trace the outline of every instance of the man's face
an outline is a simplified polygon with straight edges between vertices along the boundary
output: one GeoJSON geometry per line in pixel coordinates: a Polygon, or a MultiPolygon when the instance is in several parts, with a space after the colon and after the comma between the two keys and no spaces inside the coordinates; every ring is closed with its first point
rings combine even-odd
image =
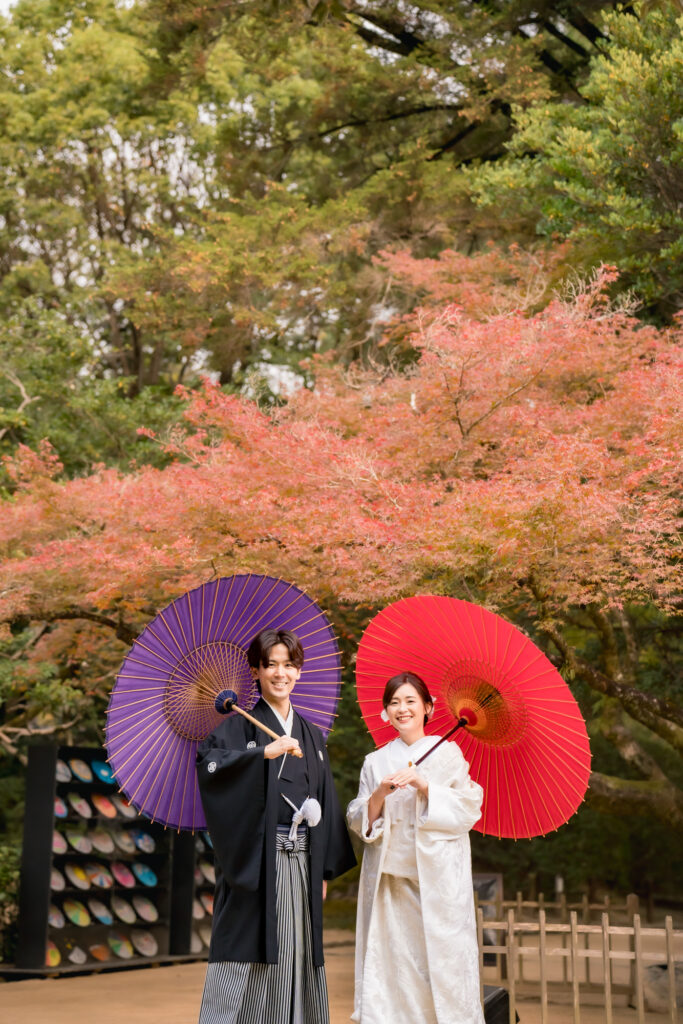
{"type": "Polygon", "coordinates": [[[289,696],[302,671],[293,664],[288,650],[285,644],[280,643],[275,645],[269,650],[267,666],[259,664],[258,669],[252,669],[253,676],[258,679],[264,699],[277,708],[285,716],[289,709],[289,696]]]}

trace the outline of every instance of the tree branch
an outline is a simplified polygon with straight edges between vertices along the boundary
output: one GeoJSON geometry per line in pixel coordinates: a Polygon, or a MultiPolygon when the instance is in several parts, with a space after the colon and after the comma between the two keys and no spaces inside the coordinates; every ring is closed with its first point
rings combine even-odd
{"type": "Polygon", "coordinates": [[[40,615],[42,619],[49,622],[67,620],[82,619],[106,626],[114,631],[118,639],[128,644],[132,644],[139,634],[139,630],[135,630],[121,619],[115,619],[102,614],[87,611],[83,609],[64,609],[52,613],[40,615]]]}
{"type": "MultiPolygon", "coordinates": [[[[14,372],[8,369],[4,369],[2,373],[20,392],[22,400],[17,409],[17,414],[19,414],[30,404],[41,400],[37,395],[33,397],[29,396],[22,382],[14,372]]],[[[0,439],[2,439],[11,427],[5,427],[0,430],[0,439]]]]}
{"type": "Polygon", "coordinates": [[[602,734],[618,751],[622,758],[637,769],[645,778],[655,781],[665,782],[669,781],[656,761],[637,741],[624,723],[623,718],[624,714],[621,706],[616,700],[610,700],[605,710],[599,721],[599,727],[602,734]]]}
{"type": "Polygon", "coordinates": [[[18,727],[4,726],[0,727],[0,743],[10,756],[17,757],[22,764],[27,765],[27,757],[19,749],[15,741],[21,737],[44,736],[53,735],[57,732],[71,728],[76,724],[77,718],[67,722],[60,722],[49,726],[37,727],[18,727]]]}
{"type": "Polygon", "coordinates": [[[540,607],[541,617],[537,628],[553,642],[568,667],[594,690],[607,696],[615,698],[632,718],[644,725],[671,745],[677,752],[683,753],[683,709],[673,701],[657,697],[610,677],[586,661],[578,657],[555,624],[546,608],[544,597],[536,580],[531,573],[526,582],[540,607]]]}
{"type": "Polygon", "coordinates": [[[586,798],[588,805],[602,813],[625,815],[654,816],[668,826],[672,826],[678,830],[683,830],[683,793],[671,783],[657,780],[629,780],[594,772],[590,776],[589,787],[586,798]]]}

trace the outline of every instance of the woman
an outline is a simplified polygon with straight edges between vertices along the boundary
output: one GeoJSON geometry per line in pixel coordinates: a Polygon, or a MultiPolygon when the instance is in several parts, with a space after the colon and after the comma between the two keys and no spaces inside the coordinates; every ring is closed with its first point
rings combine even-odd
{"type": "Polygon", "coordinates": [[[440,737],[425,736],[424,727],[433,709],[433,701],[421,677],[405,671],[387,682],[383,696],[384,715],[399,735],[391,743],[367,756],[362,769],[358,796],[347,808],[348,825],[365,843],[357,910],[355,1007],[352,1020],[368,1024],[483,1024],[479,987],[478,954],[468,832],[480,816],[483,790],[469,778],[468,767],[457,743],[444,743],[418,767],[414,764],[440,737]]]}

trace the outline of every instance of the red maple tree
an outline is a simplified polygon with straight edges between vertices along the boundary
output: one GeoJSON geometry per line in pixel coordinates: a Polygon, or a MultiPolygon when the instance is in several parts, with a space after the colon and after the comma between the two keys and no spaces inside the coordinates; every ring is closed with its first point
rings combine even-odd
{"type": "Polygon", "coordinates": [[[393,369],[392,357],[352,372],[320,359],[315,367],[316,388],[299,392],[274,411],[211,386],[186,396],[185,423],[161,442],[175,456],[167,469],[99,470],[87,478],[65,481],[48,447],[37,453],[22,450],[6,465],[18,488],[3,510],[0,616],[7,623],[22,617],[55,624],[32,655],[41,657],[41,644],[74,644],[73,619],[85,619],[128,644],[154,612],[182,591],[213,576],[248,570],[283,576],[307,587],[318,597],[377,606],[412,592],[444,593],[476,600],[523,623],[567,671],[604,697],[600,727],[642,776],[630,782],[593,773],[590,789],[597,804],[647,808],[667,820],[683,821],[682,796],[633,731],[634,720],[676,751],[683,749],[683,713],[670,698],[641,687],[632,608],[646,605],[674,613],[679,585],[681,395],[683,391],[680,331],[644,326],[607,299],[613,271],[606,267],[587,285],[532,312],[520,298],[519,273],[497,287],[495,312],[486,313],[486,276],[475,260],[467,280],[460,257],[450,288],[444,262],[421,266],[401,255],[386,258],[422,295],[422,305],[387,334],[387,352],[396,345],[402,369],[393,369]],[[600,653],[590,661],[577,652],[576,633],[593,635],[600,653]]]}

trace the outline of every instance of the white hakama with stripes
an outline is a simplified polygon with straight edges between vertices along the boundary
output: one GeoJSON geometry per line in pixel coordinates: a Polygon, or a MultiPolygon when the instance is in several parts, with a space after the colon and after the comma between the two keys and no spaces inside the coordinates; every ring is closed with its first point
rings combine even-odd
{"type": "Polygon", "coordinates": [[[329,1014],[325,967],[313,967],[313,951],[309,899],[308,832],[304,830],[293,843],[279,830],[277,834],[276,877],[278,963],[215,962],[208,965],[199,1020],[199,1024],[329,1024],[329,1014]]]}

